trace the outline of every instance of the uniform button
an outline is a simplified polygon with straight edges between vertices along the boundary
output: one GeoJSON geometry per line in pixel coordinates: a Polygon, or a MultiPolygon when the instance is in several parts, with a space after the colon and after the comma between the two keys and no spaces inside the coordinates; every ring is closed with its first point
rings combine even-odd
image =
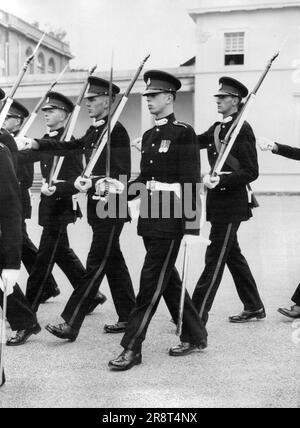
{"type": "Polygon", "coordinates": [[[225,125],[220,126],[223,128],[225,128],[225,125]]]}
{"type": "Polygon", "coordinates": [[[156,179],[154,178],[156,177],[152,177],[152,180],[156,179]]]}
{"type": "Polygon", "coordinates": [[[143,149],[141,153],[143,154],[145,151],[143,149]]]}
{"type": "Polygon", "coordinates": [[[151,165],[153,162],[153,160],[150,160],[151,165]]]}
{"type": "Polygon", "coordinates": [[[217,153],[215,152],[212,154],[217,155],[217,153]]]}
{"type": "Polygon", "coordinates": [[[156,146],[154,145],[156,144],[152,144],[152,147],[156,146]]]}
{"type": "Polygon", "coordinates": [[[159,132],[159,128],[156,128],[156,131],[159,132]]]}
{"type": "Polygon", "coordinates": [[[209,147],[213,146],[211,145],[213,144],[209,144],[209,147]]]}

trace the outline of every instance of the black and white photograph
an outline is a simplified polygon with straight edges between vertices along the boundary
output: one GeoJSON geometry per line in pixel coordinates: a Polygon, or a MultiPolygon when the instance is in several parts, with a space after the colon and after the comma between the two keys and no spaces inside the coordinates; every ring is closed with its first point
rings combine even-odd
{"type": "Polygon", "coordinates": [[[0,409],[93,409],[88,422],[105,424],[146,425],[150,423],[201,424],[203,409],[226,408],[300,408],[300,0],[0,0],[0,409]]]}

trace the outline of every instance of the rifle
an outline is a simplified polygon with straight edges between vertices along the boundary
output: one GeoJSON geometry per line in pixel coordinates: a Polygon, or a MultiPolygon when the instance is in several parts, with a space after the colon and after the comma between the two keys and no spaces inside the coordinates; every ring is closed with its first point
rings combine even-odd
{"type": "MultiPolygon", "coordinates": [[[[112,51],[111,66],[110,72],[109,89],[109,105],[108,109],[107,132],[107,141],[106,146],[107,144],[106,161],[106,177],[110,177],[110,170],[111,148],[111,110],[113,99],[112,89],[113,79],[113,53],[112,51]]],[[[100,200],[106,201],[108,200],[109,192],[109,185],[106,181],[105,186],[105,191],[103,197],[98,194],[96,193],[93,197],[94,200],[100,200]]]]}
{"type": "MultiPolygon", "coordinates": [[[[90,177],[95,166],[107,142],[108,138],[108,129],[107,124],[97,141],[95,147],[92,152],[91,157],[87,165],[84,169],[81,175],[84,178],[88,178],[90,177]]],[[[125,92],[112,114],[111,117],[110,127],[112,131],[122,112],[128,100],[129,95],[133,86],[138,78],[141,71],[145,63],[150,56],[150,54],[144,58],[144,59],[141,63],[132,79],[129,84],[125,92]]]]}
{"type": "Polygon", "coordinates": [[[62,77],[68,67],[68,63],[59,75],[53,83],[52,81],[52,83],[43,96],[42,96],[27,120],[22,127],[19,132],[17,136],[18,137],[23,137],[25,136],[32,125],[39,111],[46,99],[47,95],[54,87],[62,77]]]}
{"type": "Polygon", "coordinates": [[[254,101],[257,93],[267,74],[271,67],[273,62],[278,56],[281,51],[277,51],[268,62],[263,72],[254,88],[247,98],[244,105],[234,121],[231,126],[222,142],[223,143],[217,159],[212,171],[211,175],[215,176],[220,173],[223,166],[238,135],[246,119],[249,112],[250,107],[254,101]]]}
{"type": "MultiPolygon", "coordinates": [[[[69,116],[67,124],[63,133],[59,141],[64,141],[68,142],[71,140],[72,136],[81,107],[80,105],[86,91],[88,84],[88,79],[94,72],[97,66],[97,65],[91,68],[85,81],[82,87],[79,95],[76,101],[74,109],[71,115],[69,116]]],[[[53,181],[57,180],[60,171],[64,160],[64,156],[54,156],[53,162],[48,181],[49,187],[53,186],[53,181]]]]}
{"type": "Polygon", "coordinates": [[[13,86],[8,97],[6,98],[5,102],[2,107],[0,114],[0,130],[2,127],[8,112],[13,102],[13,98],[31,62],[34,58],[46,34],[46,32],[45,32],[40,39],[32,54],[28,57],[24,63],[22,68],[19,73],[13,86]]]}

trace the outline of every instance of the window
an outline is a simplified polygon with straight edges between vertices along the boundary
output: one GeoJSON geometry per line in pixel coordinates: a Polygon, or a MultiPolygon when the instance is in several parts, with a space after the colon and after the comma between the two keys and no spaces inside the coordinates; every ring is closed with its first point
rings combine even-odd
{"type": "Polygon", "coordinates": [[[45,73],[45,59],[43,53],[41,53],[38,55],[37,68],[38,73],[45,73]]]}
{"type": "Polygon", "coordinates": [[[224,34],[225,38],[225,65],[240,65],[244,64],[244,46],[245,32],[231,32],[224,34]]]}
{"type": "MultiPolygon", "coordinates": [[[[26,50],[25,54],[26,58],[30,57],[32,55],[33,51],[31,47],[28,47],[26,50]]],[[[34,72],[34,66],[33,61],[31,61],[29,67],[29,74],[33,74],[34,72]]]]}
{"type": "Polygon", "coordinates": [[[48,73],[54,73],[56,72],[56,68],[54,59],[52,58],[50,58],[48,64],[48,73]]]}

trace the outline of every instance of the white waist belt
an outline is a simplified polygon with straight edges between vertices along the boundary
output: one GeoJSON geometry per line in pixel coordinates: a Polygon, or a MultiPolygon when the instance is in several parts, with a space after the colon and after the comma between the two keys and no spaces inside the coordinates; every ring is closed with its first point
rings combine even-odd
{"type": "Polygon", "coordinates": [[[181,185],[178,183],[164,183],[153,180],[149,181],[147,181],[146,186],[147,189],[153,191],[165,191],[174,192],[178,197],[179,199],[181,196],[181,185]]]}

